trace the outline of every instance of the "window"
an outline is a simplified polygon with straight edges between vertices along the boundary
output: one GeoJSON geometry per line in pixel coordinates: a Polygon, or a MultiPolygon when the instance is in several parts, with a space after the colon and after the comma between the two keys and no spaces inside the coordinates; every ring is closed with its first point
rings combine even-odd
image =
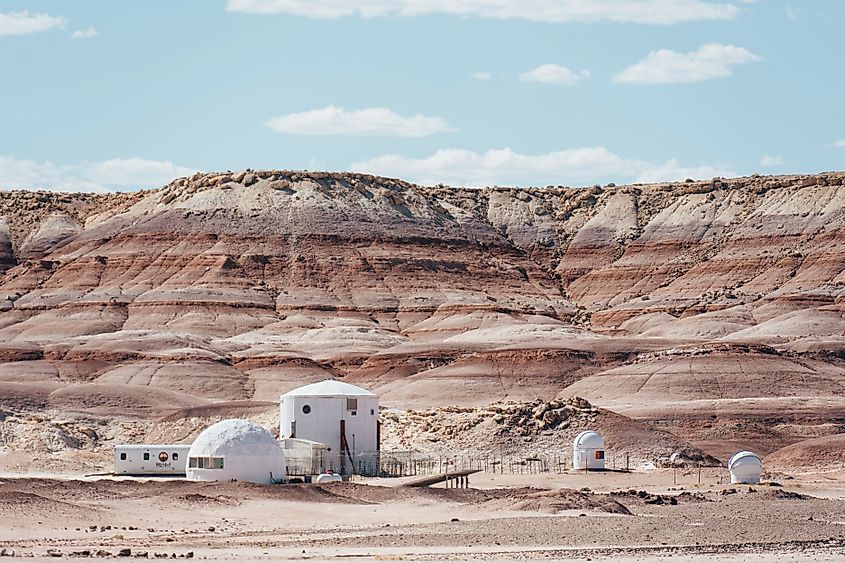
{"type": "Polygon", "coordinates": [[[309,414],[311,411],[311,406],[307,404],[304,404],[302,408],[302,412],[305,414],[309,414]]]}
{"type": "Polygon", "coordinates": [[[149,452],[145,452],[143,455],[143,459],[144,461],[148,461],[150,460],[150,456],[149,452]]]}
{"type": "Polygon", "coordinates": [[[376,410],[372,409],[370,411],[371,416],[375,415],[375,411],[376,410]]]}
{"type": "Polygon", "coordinates": [[[127,458],[127,454],[125,452],[121,452],[123,453],[120,453],[120,460],[125,461],[127,458]]]}
{"type": "Polygon", "coordinates": [[[177,461],[179,457],[178,453],[177,452],[173,452],[171,457],[173,461],[177,461]]]}
{"type": "Polygon", "coordinates": [[[357,398],[347,398],[346,403],[346,410],[355,411],[357,411],[358,407],[357,398]]]}
{"type": "Polygon", "coordinates": [[[224,457],[189,457],[189,468],[204,469],[224,469],[224,457]]]}
{"type": "Polygon", "coordinates": [[[605,452],[602,450],[596,450],[595,454],[595,458],[598,460],[601,460],[605,458],[605,452]]]}
{"type": "Polygon", "coordinates": [[[350,412],[351,416],[355,416],[357,415],[357,411],[354,411],[354,410],[350,412]]]}

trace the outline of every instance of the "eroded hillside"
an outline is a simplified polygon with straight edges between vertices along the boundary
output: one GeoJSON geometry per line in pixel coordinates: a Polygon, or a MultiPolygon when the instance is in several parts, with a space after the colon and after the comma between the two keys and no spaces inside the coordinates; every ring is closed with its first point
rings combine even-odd
{"type": "Polygon", "coordinates": [[[107,195],[1,192],[0,202],[0,409],[8,413],[49,411],[78,416],[153,418],[219,401],[274,401],[281,391],[327,376],[343,376],[378,389],[389,406],[423,408],[447,404],[484,405],[494,401],[581,396],[599,405],[692,438],[718,456],[732,442],[753,443],[764,452],[803,439],[845,431],[845,173],[599,188],[472,189],[422,186],[367,175],[246,170],[239,173],[198,174],[153,191],[107,195]]]}

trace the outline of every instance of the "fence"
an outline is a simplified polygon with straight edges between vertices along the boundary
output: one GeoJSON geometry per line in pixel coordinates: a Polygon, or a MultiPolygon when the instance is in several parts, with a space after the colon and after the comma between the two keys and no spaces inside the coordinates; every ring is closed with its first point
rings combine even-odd
{"type": "MultiPolygon", "coordinates": [[[[489,473],[516,474],[564,473],[572,468],[572,451],[557,451],[528,456],[520,455],[505,455],[483,452],[462,452],[448,455],[425,453],[413,451],[383,451],[381,452],[361,452],[353,457],[354,474],[364,476],[403,477],[435,474],[466,470],[476,470],[489,473]]],[[[605,468],[616,470],[630,470],[630,457],[627,453],[608,455],[605,461],[605,468]]]]}

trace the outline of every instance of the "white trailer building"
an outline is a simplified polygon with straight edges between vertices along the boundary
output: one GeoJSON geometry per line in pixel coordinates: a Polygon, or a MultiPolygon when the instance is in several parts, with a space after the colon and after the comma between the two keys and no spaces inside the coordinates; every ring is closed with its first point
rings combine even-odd
{"type": "Polygon", "coordinates": [[[284,438],[293,438],[315,441],[326,445],[326,468],[345,475],[356,473],[373,474],[378,469],[379,429],[379,400],[376,394],[357,386],[334,380],[327,380],[298,388],[282,395],[280,409],[280,435],[284,438]]]}
{"type": "Polygon", "coordinates": [[[272,434],[264,428],[252,422],[239,419],[231,419],[219,422],[206,429],[196,438],[188,454],[188,464],[186,475],[189,480],[210,481],[245,481],[262,484],[266,484],[282,482],[286,477],[286,462],[281,447],[272,434]]]}
{"type": "Polygon", "coordinates": [[[191,445],[119,445],[115,446],[114,459],[114,473],[125,475],[165,475],[184,476],[186,472],[186,463],[191,445]]]}
{"type": "Polygon", "coordinates": [[[728,463],[728,467],[730,474],[732,484],[760,484],[762,468],[762,460],[755,453],[748,451],[740,451],[732,456],[728,463]]]}
{"type": "Polygon", "coordinates": [[[592,430],[587,430],[578,434],[573,441],[573,469],[587,470],[594,469],[605,469],[605,446],[603,438],[596,432],[592,430]]]}

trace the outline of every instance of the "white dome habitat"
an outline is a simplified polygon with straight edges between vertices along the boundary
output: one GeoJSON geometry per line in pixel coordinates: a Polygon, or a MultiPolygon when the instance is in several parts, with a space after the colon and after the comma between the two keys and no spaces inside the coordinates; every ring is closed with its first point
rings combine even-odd
{"type": "Polygon", "coordinates": [[[284,454],[278,442],[268,430],[252,422],[239,419],[231,419],[216,423],[200,433],[189,450],[186,475],[189,480],[214,481],[245,481],[262,484],[282,482],[286,476],[286,462],[284,454]]]}

